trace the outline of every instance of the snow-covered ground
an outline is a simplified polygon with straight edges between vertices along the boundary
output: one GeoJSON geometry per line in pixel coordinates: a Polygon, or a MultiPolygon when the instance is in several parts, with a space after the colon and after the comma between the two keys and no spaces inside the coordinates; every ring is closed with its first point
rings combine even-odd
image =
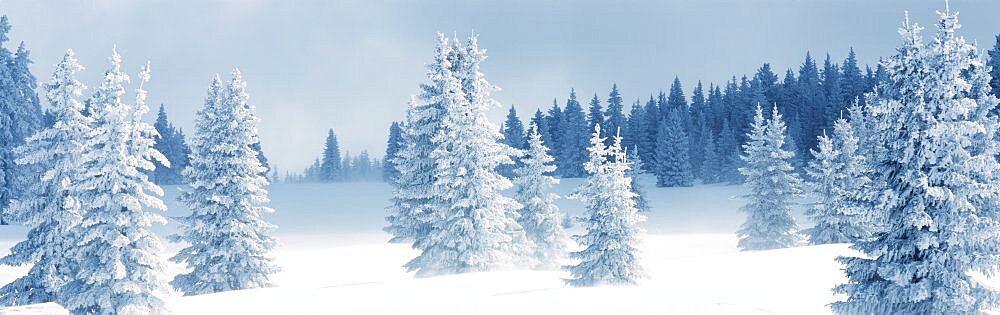
{"type": "MultiPolygon", "coordinates": [[[[188,297],[175,296],[166,300],[175,314],[532,314],[539,313],[562,314],[829,314],[827,305],[836,298],[829,290],[844,278],[834,257],[853,253],[846,245],[830,245],[755,252],[737,252],[735,231],[744,219],[738,208],[742,201],[731,198],[743,191],[740,186],[704,185],[691,188],[655,188],[651,177],[642,178],[653,208],[644,226],[649,232],[641,247],[649,278],[637,287],[570,288],[561,282],[568,275],[561,271],[500,271],[415,279],[400,266],[417,254],[406,245],[385,244],[388,236],[380,231],[390,190],[384,183],[352,183],[317,185],[275,185],[271,187],[272,204],[277,212],[268,218],[281,227],[276,234],[283,244],[274,254],[283,271],[272,277],[277,287],[188,297]]],[[[0,310],[0,314],[66,314],[62,308],[52,303],[0,310]]],[[[24,235],[23,228],[0,226],[0,247],[7,249],[24,235]]],[[[26,268],[0,267],[0,282],[7,283],[26,272],[26,268]]],[[[168,187],[169,216],[182,216],[186,211],[174,201],[177,187],[168,187]]],[[[572,200],[560,200],[560,206],[572,215],[581,213],[581,204],[572,200]]],[[[582,181],[566,180],[555,189],[563,196],[582,181]]],[[[156,231],[162,235],[169,234],[175,227],[169,225],[156,231]]],[[[178,249],[178,244],[168,244],[165,258],[178,249]]],[[[171,264],[170,277],[183,267],[171,264]]]]}

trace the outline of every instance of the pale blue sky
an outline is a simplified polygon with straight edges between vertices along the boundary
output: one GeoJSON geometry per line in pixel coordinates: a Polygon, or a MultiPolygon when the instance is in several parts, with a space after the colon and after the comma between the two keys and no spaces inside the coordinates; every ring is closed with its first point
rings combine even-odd
{"type": "MultiPolygon", "coordinates": [[[[171,119],[190,133],[195,111],[199,108],[213,73],[228,74],[236,65],[244,72],[252,100],[261,116],[260,132],[266,154],[283,170],[300,170],[321,152],[326,128],[335,128],[344,149],[354,152],[364,149],[382,155],[388,123],[402,118],[406,102],[423,80],[424,64],[430,59],[435,31],[464,36],[474,29],[491,56],[482,67],[488,78],[503,89],[495,98],[508,106],[515,103],[524,118],[540,106],[549,106],[554,96],[563,100],[572,86],[587,99],[595,92],[604,100],[613,81],[617,83],[628,102],[668,86],[675,76],[681,77],[688,95],[696,80],[720,82],[735,74],[751,73],[763,62],[769,62],[780,72],[799,65],[807,50],[820,58],[828,51],[839,63],[852,45],[865,64],[892,53],[899,40],[895,31],[907,9],[913,18],[933,32],[934,10],[944,8],[944,1],[882,0],[779,1],[719,0],[685,1],[482,1],[110,1],[0,0],[0,14],[8,15],[14,27],[11,36],[14,41],[25,41],[33,54],[35,75],[44,82],[67,47],[76,50],[82,63],[88,67],[84,78],[91,87],[105,68],[112,45],[116,44],[133,74],[146,59],[152,61],[153,77],[148,86],[150,103],[166,103],[171,119]]],[[[961,12],[962,34],[985,49],[994,45],[994,35],[1000,31],[1000,0],[952,0],[951,8],[961,12]]],[[[499,119],[507,110],[497,108],[492,115],[499,119]]]]}

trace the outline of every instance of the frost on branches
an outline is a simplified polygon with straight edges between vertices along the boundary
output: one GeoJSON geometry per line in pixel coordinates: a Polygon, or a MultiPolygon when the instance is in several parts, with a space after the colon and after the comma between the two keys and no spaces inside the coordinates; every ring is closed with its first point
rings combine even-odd
{"type": "Polygon", "coordinates": [[[497,89],[485,79],[478,66],[487,57],[474,36],[463,46],[456,41],[451,50],[454,57],[440,60],[441,91],[437,99],[446,111],[439,129],[432,139],[436,146],[430,155],[434,162],[434,182],[430,188],[434,195],[431,211],[430,232],[425,238],[417,240],[414,246],[422,253],[405,265],[419,277],[490,270],[512,266],[535,265],[531,252],[532,244],[517,221],[520,204],[500,192],[513,186],[511,181],[497,173],[497,166],[513,163],[511,156],[516,153],[515,149],[498,142],[502,135],[486,116],[488,109],[497,105],[490,94],[497,89]]]}
{"type": "Polygon", "coordinates": [[[560,180],[545,174],[550,174],[556,170],[556,166],[552,165],[554,159],[548,153],[548,149],[543,143],[536,126],[532,126],[528,135],[528,147],[525,155],[521,160],[521,166],[514,171],[515,199],[523,206],[520,210],[518,222],[524,229],[527,236],[534,244],[534,256],[542,269],[551,269],[559,266],[559,259],[565,256],[568,237],[561,224],[563,216],[559,209],[555,204],[555,200],[558,196],[550,191],[553,185],[557,184],[560,180]]]}
{"type": "Polygon", "coordinates": [[[626,175],[630,167],[621,145],[621,137],[616,136],[610,148],[604,146],[605,138],[601,137],[600,127],[598,124],[591,139],[590,158],[585,167],[590,175],[584,184],[577,188],[569,197],[583,202],[586,207],[582,220],[586,230],[585,234],[572,236],[584,249],[570,254],[571,258],[578,259],[579,264],[563,267],[571,273],[571,278],[566,280],[568,284],[575,286],[615,285],[628,285],[635,284],[645,276],[643,268],[639,265],[638,247],[643,231],[637,225],[646,219],[636,207],[635,194],[631,190],[631,179],[626,175]]]}
{"type": "Polygon", "coordinates": [[[758,104],[747,142],[743,145],[744,153],[741,157],[746,165],[738,169],[746,178],[746,185],[750,192],[743,197],[749,202],[740,209],[748,215],[746,221],[737,232],[739,239],[738,247],[742,250],[762,250],[792,247],[800,244],[801,238],[797,233],[797,225],[790,213],[794,200],[802,197],[802,181],[798,176],[790,162],[795,153],[784,149],[785,133],[785,126],[775,106],[771,119],[768,123],[763,116],[762,109],[758,104]]]}
{"type": "Polygon", "coordinates": [[[886,314],[968,314],[981,313],[997,306],[998,292],[972,277],[969,272],[995,273],[1000,262],[1000,189],[997,185],[997,119],[989,114],[998,104],[997,98],[990,94],[989,77],[981,52],[955,33],[959,28],[957,12],[940,12],[936,35],[932,43],[924,44],[920,35],[921,28],[906,20],[900,30],[903,42],[896,55],[884,63],[892,80],[881,90],[881,98],[872,107],[874,131],[882,147],[872,161],[877,181],[887,183],[873,211],[884,214],[884,224],[873,237],[855,243],[854,248],[864,253],[863,257],[840,257],[849,282],[835,287],[835,292],[845,294],[848,299],[832,304],[834,312],[845,314],[875,313],[886,314]]]}
{"type": "Polygon", "coordinates": [[[82,114],[83,103],[79,100],[85,87],[75,76],[83,67],[78,63],[73,51],[69,49],[53,73],[50,82],[45,87],[54,123],[28,138],[27,142],[16,150],[18,164],[34,164],[43,171],[40,180],[33,183],[30,193],[14,200],[8,210],[8,218],[29,228],[26,239],[13,246],[10,254],[0,259],[0,263],[16,266],[34,263],[26,275],[0,288],[0,305],[23,305],[56,301],[60,288],[73,276],[72,259],[65,254],[75,245],[69,241],[69,231],[80,222],[82,209],[78,197],[79,192],[72,189],[81,178],[80,168],[84,152],[88,150],[86,140],[91,131],[91,119],[82,114]]]}
{"type": "Polygon", "coordinates": [[[149,180],[145,173],[154,167],[152,159],[169,166],[164,156],[153,148],[156,132],[152,126],[142,121],[142,115],[150,110],[145,104],[146,92],[141,85],[149,80],[148,63],[140,73],[140,81],[134,105],[126,104],[123,99],[129,78],[121,69],[121,57],[113,50],[111,66],[90,102],[94,121],[86,144],[88,149],[82,156],[82,178],[75,188],[83,208],[82,222],[70,232],[75,246],[66,251],[73,263],[75,274],[59,294],[61,304],[73,313],[88,313],[162,314],[167,312],[161,298],[167,289],[163,276],[165,262],[159,255],[163,250],[160,240],[150,229],[154,223],[166,223],[166,218],[149,210],[165,211],[166,207],[160,198],[164,191],[149,180]]]}
{"type": "Polygon", "coordinates": [[[184,171],[187,183],[178,199],[191,209],[191,214],[179,219],[181,232],[172,239],[187,242],[188,246],[180,250],[171,260],[185,264],[191,270],[175,277],[171,284],[186,295],[193,295],[272,286],[268,276],[280,270],[269,255],[278,242],[270,234],[276,227],[265,220],[263,215],[274,211],[267,204],[269,200],[267,189],[268,181],[263,175],[265,168],[260,162],[252,145],[258,141],[254,107],[248,103],[246,87],[239,70],[234,70],[232,79],[224,89],[218,75],[214,78],[202,109],[198,112],[192,144],[191,166],[184,171]]]}

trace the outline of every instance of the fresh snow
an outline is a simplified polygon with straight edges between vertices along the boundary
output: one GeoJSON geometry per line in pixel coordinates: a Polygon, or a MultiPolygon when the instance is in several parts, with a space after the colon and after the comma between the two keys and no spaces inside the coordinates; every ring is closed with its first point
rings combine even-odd
{"type": "MultiPolygon", "coordinates": [[[[649,174],[641,176],[652,208],[642,226],[648,232],[640,247],[648,278],[633,287],[574,288],[563,284],[569,273],[562,271],[498,271],[416,279],[401,266],[419,253],[404,244],[388,244],[389,235],[381,232],[390,186],[382,183],[279,184],[269,187],[276,212],[267,218],[280,227],[275,233],[282,245],[272,254],[283,271],[273,275],[274,288],[235,291],[186,297],[177,293],[164,300],[175,314],[376,314],[431,311],[444,314],[466,314],[471,308],[485,314],[549,313],[576,314],[616,313],[699,314],[830,314],[827,304],[836,299],[829,289],[845,280],[835,256],[855,254],[846,244],[811,246],[777,250],[738,252],[735,231],[744,220],[738,208],[743,202],[733,197],[745,193],[741,186],[711,185],[671,188],[653,188],[655,179],[649,174]]],[[[0,314],[67,314],[59,305],[51,303],[0,309],[0,314]]],[[[9,248],[27,232],[20,226],[0,226],[0,247],[9,248]]],[[[176,202],[178,186],[166,186],[167,216],[186,216],[187,210],[176,202]]],[[[27,273],[27,267],[0,267],[0,282],[8,282],[27,273]]],[[[583,207],[578,201],[559,198],[556,204],[570,215],[580,215],[583,207]]],[[[563,196],[582,183],[582,179],[564,179],[552,191],[563,196]]],[[[176,231],[175,223],[153,230],[162,237],[176,231]]],[[[181,244],[168,243],[162,257],[168,257],[181,248],[181,244]]],[[[181,264],[168,264],[169,277],[183,271],[181,264]]],[[[795,218],[806,225],[798,209],[795,218]]],[[[579,225],[569,231],[579,233],[579,225]]]]}

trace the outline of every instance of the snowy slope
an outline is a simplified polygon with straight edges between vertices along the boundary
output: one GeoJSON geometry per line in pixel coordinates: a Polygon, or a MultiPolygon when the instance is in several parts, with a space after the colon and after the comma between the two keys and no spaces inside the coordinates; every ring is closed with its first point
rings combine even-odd
{"type": "MultiPolygon", "coordinates": [[[[560,314],[636,313],[644,314],[829,314],[826,305],[835,299],[829,288],[844,279],[833,257],[853,253],[843,244],[743,253],[736,251],[736,237],[732,234],[743,220],[737,209],[741,201],[729,198],[742,192],[740,187],[719,185],[698,186],[693,188],[653,188],[652,178],[642,178],[654,208],[645,226],[650,232],[642,246],[650,279],[635,287],[568,288],[560,280],[568,275],[561,271],[500,271],[421,279],[415,279],[399,267],[417,254],[405,245],[385,244],[388,236],[380,231],[389,187],[380,183],[357,183],[318,185],[275,185],[271,190],[277,212],[270,218],[281,227],[277,235],[283,244],[274,254],[284,270],[273,277],[278,287],[189,297],[174,296],[166,300],[176,314],[388,314],[392,313],[491,314],[547,313],[560,314]]],[[[0,314],[66,314],[62,308],[52,303],[0,310],[0,314]]],[[[6,249],[25,233],[21,228],[4,226],[0,228],[1,246],[6,249]]],[[[0,281],[7,282],[26,272],[26,268],[0,267],[0,281]]],[[[559,205],[572,214],[580,213],[579,203],[562,199],[559,205]]],[[[168,188],[171,217],[185,213],[172,200],[175,188],[168,188]]],[[[566,180],[556,189],[565,196],[580,180],[566,180]]],[[[169,225],[157,231],[163,235],[174,229],[169,225]]],[[[167,251],[175,251],[178,245],[170,245],[167,251]]],[[[181,270],[172,266],[171,275],[181,270]]]]}

